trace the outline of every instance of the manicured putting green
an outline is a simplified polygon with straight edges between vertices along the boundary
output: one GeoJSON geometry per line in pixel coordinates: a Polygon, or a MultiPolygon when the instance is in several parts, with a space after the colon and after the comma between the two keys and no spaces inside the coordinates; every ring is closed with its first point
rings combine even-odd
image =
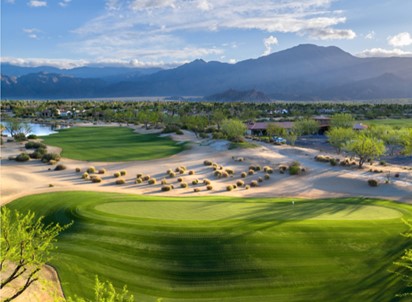
{"type": "Polygon", "coordinates": [[[45,217],[46,222],[74,223],[72,227],[59,236],[58,247],[52,264],[58,271],[66,297],[75,294],[91,297],[95,274],[102,279],[109,279],[118,287],[126,284],[138,301],[156,301],[161,297],[163,302],[187,301],[401,301],[394,296],[405,289],[404,284],[390,271],[392,264],[410,244],[400,233],[408,229],[400,218],[411,219],[411,206],[392,202],[355,198],[295,201],[295,206],[288,198],[250,198],[246,199],[214,196],[189,198],[142,196],[112,193],[82,192],[62,192],[28,196],[12,202],[9,207],[23,211],[32,210],[45,217]]]}
{"type": "Polygon", "coordinates": [[[215,220],[224,219],[228,220],[245,219],[268,220],[301,220],[305,212],[310,213],[308,220],[373,220],[398,218],[402,216],[402,213],[396,210],[379,206],[356,204],[352,205],[331,203],[322,203],[314,204],[297,202],[294,206],[292,203],[258,203],[232,202],[228,204],[227,202],[216,202],[211,204],[209,201],[187,202],[182,201],[178,202],[167,201],[165,202],[156,202],[155,208],[152,203],[142,202],[111,202],[98,205],[94,208],[104,213],[139,218],[161,219],[172,220],[215,220]],[[316,207],[317,215],[312,215],[316,207]]]}
{"type": "Polygon", "coordinates": [[[175,154],[181,151],[185,148],[184,144],[179,144],[167,137],[162,137],[156,134],[137,134],[132,129],[124,127],[73,127],[75,128],[61,129],[58,133],[43,137],[44,143],[48,145],[57,146],[62,148],[62,156],[73,159],[89,161],[106,162],[145,160],[155,159],[167,157],[175,154]]]}

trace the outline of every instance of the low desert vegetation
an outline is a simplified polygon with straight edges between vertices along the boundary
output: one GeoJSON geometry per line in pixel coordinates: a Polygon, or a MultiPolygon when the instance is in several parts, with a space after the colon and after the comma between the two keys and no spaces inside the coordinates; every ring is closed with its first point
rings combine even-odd
{"type": "Polygon", "coordinates": [[[120,177],[121,173],[120,175],[120,172],[116,172],[112,175],[116,178],[120,177]]]}
{"type": "Polygon", "coordinates": [[[75,170],[76,173],[80,173],[81,171],[82,170],[78,167],[76,167],[75,170]]]}
{"type": "Polygon", "coordinates": [[[100,176],[94,175],[90,177],[90,180],[94,183],[100,183],[102,182],[102,178],[100,176]]]}
{"type": "Polygon", "coordinates": [[[121,178],[120,178],[116,180],[115,183],[117,185],[121,185],[126,183],[125,179],[121,178]]]}
{"type": "Polygon", "coordinates": [[[151,178],[148,180],[148,184],[153,185],[157,183],[157,180],[155,178],[151,178]]]}
{"type": "Polygon", "coordinates": [[[30,160],[30,157],[28,153],[22,152],[24,153],[21,153],[15,157],[15,161],[20,162],[25,162],[30,160]]]}
{"type": "Polygon", "coordinates": [[[185,182],[181,182],[180,185],[181,188],[188,188],[188,184],[185,182]]]}
{"type": "Polygon", "coordinates": [[[375,179],[369,179],[367,182],[369,186],[373,187],[377,187],[378,185],[378,181],[375,179]]]}
{"type": "Polygon", "coordinates": [[[98,170],[98,173],[101,174],[105,174],[107,172],[105,168],[102,168],[98,170]]]}
{"type": "Polygon", "coordinates": [[[53,161],[55,162],[60,161],[61,158],[59,154],[55,153],[47,153],[42,156],[41,161],[44,163],[50,163],[48,162],[53,161]]]}
{"type": "Polygon", "coordinates": [[[93,174],[97,172],[96,168],[93,166],[91,166],[87,168],[87,172],[90,174],[93,174]]]}
{"type": "Polygon", "coordinates": [[[120,173],[121,176],[126,176],[127,172],[126,170],[121,170],[120,173]]]}
{"type": "Polygon", "coordinates": [[[59,164],[57,165],[56,166],[54,170],[56,171],[65,170],[67,169],[67,166],[63,164],[59,164]]]}

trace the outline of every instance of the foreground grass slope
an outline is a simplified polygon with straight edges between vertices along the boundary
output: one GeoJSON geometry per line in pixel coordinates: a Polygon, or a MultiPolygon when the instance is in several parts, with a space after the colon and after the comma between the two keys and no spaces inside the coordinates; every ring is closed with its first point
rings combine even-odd
{"type": "Polygon", "coordinates": [[[73,159],[89,161],[96,161],[107,162],[157,159],[173,155],[183,150],[185,145],[179,144],[166,137],[161,137],[156,134],[137,134],[131,128],[117,127],[74,127],[76,128],[62,129],[56,134],[49,135],[44,137],[44,143],[48,145],[57,146],[63,148],[62,156],[73,159]]]}
{"type": "Polygon", "coordinates": [[[355,198],[297,201],[292,205],[291,199],[258,198],[248,199],[219,197],[173,198],[106,193],[84,192],[63,192],[29,196],[15,201],[8,206],[24,211],[31,210],[46,216],[46,222],[57,221],[64,224],[74,220],[74,225],[60,236],[55,259],[52,264],[57,268],[66,295],[78,294],[90,295],[95,274],[110,280],[118,286],[126,283],[138,301],[155,301],[159,297],[165,301],[304,301],[397,301],[395,294],[401,291],[403,284],[388,271],[407,245],[407,241],[399,234],[406,229],[400,218],[411,218],[411,206],[388,202],[355,198]]]}

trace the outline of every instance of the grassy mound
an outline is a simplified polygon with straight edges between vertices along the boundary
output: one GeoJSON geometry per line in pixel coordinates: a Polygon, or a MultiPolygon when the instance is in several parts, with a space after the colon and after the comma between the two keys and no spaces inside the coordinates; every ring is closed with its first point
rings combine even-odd
{"type": "Polygon", "coordinates": [[[51,264],[57,268],[65,294],[89,294],[96,274],[113,282],[116,286],[127,285],[138,301],[155,301],[160,297],[165,301],[294,301],[392,301],[396,293],[402,291],[402,284],[388,270],[406,246],[406,239],[399,234],[407,229],[400,219],[412,217],[411,206],[382,201],[354,198],[315,200],[297,200],[292,204],[292,199],[255,198],[247,199],[228,197],[200,197],[180,198],[89,192],[58,192],[25,197],[10,203],[9,207],[25,211],[30,210],[45,216],[47,222],[56,221],[62,223],[74,221],[74,225],[60,236],[55,257],[51,264]]]}
{"type": "Polygon", "coordinates": [[[61,156],[79,160],[108,162],[157,159],[173,155],[183,150],[186,146],[177,144],[169,138],[153,134],[142,135],[134,133],[132,129],[128,128],[112,127],[75,127],[77,128],[62,129],[56,134],[49,135],[44,137],[44,143],[48,145],[57,146],[63,149],[61,156]]]}

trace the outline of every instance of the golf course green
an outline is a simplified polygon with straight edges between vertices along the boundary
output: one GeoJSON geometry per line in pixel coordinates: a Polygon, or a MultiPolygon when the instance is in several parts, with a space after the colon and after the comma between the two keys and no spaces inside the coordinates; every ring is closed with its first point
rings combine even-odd
{"type": "Polygon", "coordinates": [[[62,156],[68,158],[87,161],[108,162],[143,160],[157,159],[167,157],[175,154],[185,149],[185,144],[178,144],[167,137],[162,137],[157,134],[137,134],[131,128],[121,127],[73,127],[75,128],[61,129],[58,133],[43,137],[45,144],[62,148],[62,156]]]}
{"type": "Polygon", "coordinates": [[[60,235],[52,264],[57,269],[66,296],[77,294],[92,298],[95,274],[102,280],[108,279],[119,287],[126,285],[139,301],[200,301],[402,301],[394,296],[404,289],[404,285],[390,270],[408,245],[407,239],[399,235],[408,228],[401,220],[412,218],[411,206],[388,201],[357,198],[345,198],[314,200],[300,200],[284,198],[242,198],[209,196],[205,197],[165,197],[93,192],[60,192],[27,196],[14,201],[7,206],[22,211],[32,210],[45,217],[45,222],[75,223],[60,235]]]}

